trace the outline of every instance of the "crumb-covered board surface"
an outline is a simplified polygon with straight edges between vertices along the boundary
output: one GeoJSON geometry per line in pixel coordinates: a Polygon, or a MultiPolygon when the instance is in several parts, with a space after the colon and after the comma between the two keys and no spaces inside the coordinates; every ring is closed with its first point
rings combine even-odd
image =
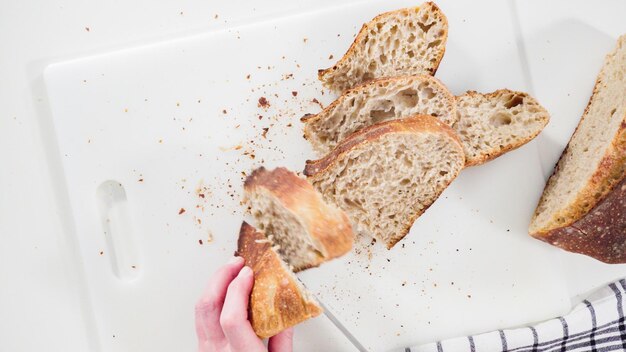
{"type": "MultiPolygon", "coordinates": [[[[317,112],[335,98],[316,81],[317,69],[330,66],[345,52],[362,23],[382,12],[417,4],[409,1],[383,1],[340,6],[283,17],[56,64],[47,68],[45,76],[75,234],[88,288],[91,313],[97,325],[96,343],[105,351],[145,350],[160,351],[194,349],[193,306],[210,274],[233,254],[244,210],[241,204],[243,178],[254,166],[284,166],[299,172],[314,154],[302,136],[301,115],[317,112]]],[[[416,223],[407,237],[390,250],[368,239],[358,241],[350,255],[297,275],[368,350],[379,351],[493,329],[510,327],[563,314],[571,305],[559,262],[559,251],[527,236],[527,225],[544,183],[538,145],[533,142],[482,166],[466,169],[416,223]]],[[[488,92],[501,88],[528,90],[509,2],[483,1],[471,2],[437,1],[449,20],[449,37],[445,56],[436,75],[457,95],[469,89],[488,92]]]]}

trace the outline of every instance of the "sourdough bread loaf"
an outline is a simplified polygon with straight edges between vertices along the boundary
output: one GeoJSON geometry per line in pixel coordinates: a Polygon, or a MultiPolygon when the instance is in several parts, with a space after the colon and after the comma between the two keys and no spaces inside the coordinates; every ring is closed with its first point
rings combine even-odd
{"type": "Polygon", "coordinates": [[[322,310],[291,271],[289,267],[280,257],[273,248],[271,243],[264,233],[244,222],[241,227],[238,242],[238,247],[235,254],[244,258],[246,266],[250,267],[254,274],[254,283],[249,301],[249,319],[256,334],[261,338],[267,338],[275,335],[282,331],[303,321],[321,314],[322,310]]]}
{"type": "Polygon", "coordinates": [[[330,204],[325,203],[322,197],[307,180],[284,168],[278,168],[271,170],[260,167],[252,172],[244,182],[245,198],[258,227],[271,237],[273,244],[277,246],[277,250],[284,260],[291,265],[295,272],[320,265],[321,263],[343,255],[350,250],[354,239],[350,222],[346,214],[340,209],[330,204]]]}
{"type": "Polygon", "coordinates": [[[319,70],[318,77],[325,86],[337,92],[353,87],[361,83],[377,78],[388,77],[402,75],[425,74],[434,75],[444,54],[448,31],[448,25],[446,17],[434,3],[427,2],[417,7],[407,8],[380,14],[363,26],[345,55],[334,65],[327,69],[319,70]]]}
{"type": "Polygon", "coordinates": [[[342,140],[351,134],[376,123],[396,119],[408,117],[418,114],[434,116],[450,126],[454,125],[457,119],[455,98],[440,81],[429,75],[412,75],[378,79],[357,86],[345,92],[336,100],[318,114],[303,117],[305,138],[310,142],[319,155],[323,155],[329,152],[342,140]]]}
{"type": "Polygon", "coordinates": [[[606,58],[595,84],[591,98],[575,131],[559,160],[552,175],[548,181],[531,221],[529,232],[534,237],[571,251],[587,255],[608,263],[626,263],[626,235],[624,203],[624,179],[626,175],[626,34],[619,38],[616,47],[606,58]]]}
{"type": "Polygon", "coordinates": [[[419,115],[408,118],[378,123],[353,134],[344,140],[330,153],[322,159],[307,162],[304,172],[312,183],[327,199],[346,211],[359,233],[364,233],[383,241],[389,249],[406,235],[416,218],[422,214],[438,197],[464,166],[465,162],[463,149],[457,136],[451,128],[434,117],[425,115],[419,115]]]}

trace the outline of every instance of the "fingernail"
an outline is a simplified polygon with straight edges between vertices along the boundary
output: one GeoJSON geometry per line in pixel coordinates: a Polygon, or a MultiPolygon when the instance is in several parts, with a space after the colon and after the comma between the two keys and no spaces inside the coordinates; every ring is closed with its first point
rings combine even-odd
{"type": "Polygon", "coordinates": [[[232,265],[241,263],[243,260],[243,258],[239,256],[234,256],[236,257],[232,257],[229,261],[229,262],[227,263],[232,265]]]}
{"type": "Polygon", "coordinates": [[[240,274],[241,276],[247,277],[252,275],[252,269],[250,267],[246,266],[245,266],[241,269],[240,274]]]}

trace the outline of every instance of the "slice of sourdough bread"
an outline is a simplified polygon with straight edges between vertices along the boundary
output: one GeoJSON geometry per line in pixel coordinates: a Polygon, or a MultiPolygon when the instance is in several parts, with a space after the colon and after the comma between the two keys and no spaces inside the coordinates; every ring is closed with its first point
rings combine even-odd
{"type": "Polygon", "coordinates": [[[253,171],[251,175],[247,177],[244,184],[245,198],[258,227],[270,236],[273,243],[277,245],[279,254],[297,271],[317,266],[324,262],[342,255],[351,249],[354,237],[349,219],[343,211],[332,205],[326,204],[321,196],[307,180],[299,177],[294,173],[284,168],[277,168],[270,171],[262,167],[253,171]]]}
{"type": "Polygon", "coordinates": [[[438,197],[464,166],[465,161],[462,145],[452,129],[432,116],[419,115],[410,118],[388,121],[371,126],[353,134],[340,143],[332,152],[322,159],[307,162],[304,172],[312,183],[328,200],[333,202],[346,211],[359,232],[371,235],[384,242],[390,248],[407,234],[416,218],[422,214],[438,197]]]}
{"type": "Polygon", "coordinates": [[[455,102],[455,98],[440,81],[429,75],[411,75],[373,80],[346,91],[340,97],[318,114],[303,117],[305,138],[310,141],[314,149],[321,155],[328,153],[342,140],[351,134],[375,123],[421,114],[434,116],[451,126],[455,123],[457,118],[455,102]]]}
{"type": "Polygon", "coordinates": [[[462,142],[466,156],[466,166],[478,165],[493,159],[509,151],[517,148],[525,144],[537,136],[549,121],[549,113],[533,98],[525,93],[504,89],[485,94],[469,91],[457,98],[457,109],[458,119],[454,126],[462,142]]]}
{"type": "Polygon", "coordinates": [[[344,56],[333,67],[318,71],[318,77],[326,87],[339,92],[375,78],[412,74],[429,74],[434,75],[444,54],[448,31],[447,18],[433,2],[427,2],[417,7],[407,8],[381,14],[364,24],[354,41],[344,56]]]}
{"type": "Polygon", "coordinates": [[[596,81],[592,96],[574,133],[559,160],[552,175],[548,181],[531,222],[529,231],[532,236],[567,250],[584,254],[608,263],[626,263],[626,211],[624,197],[624,179],[626,175],[626,34],[619,38],[616,47],[607,57],[596,81]]]}
{"type": "Polygon", "coordinates": [[[254,274],[254,283],[249,301],[249,319],[256,334],[261,338],[267,338],[275,335],[282,331],[303,321],[316,316],[322,312],[322,308],[318,305],[291,271],[288,266],[273,249],[271,244],[264,234],[248,224],[244,222],[240,230],[236,255],[243,257],[246,265],[252,269],[254,274]]]}

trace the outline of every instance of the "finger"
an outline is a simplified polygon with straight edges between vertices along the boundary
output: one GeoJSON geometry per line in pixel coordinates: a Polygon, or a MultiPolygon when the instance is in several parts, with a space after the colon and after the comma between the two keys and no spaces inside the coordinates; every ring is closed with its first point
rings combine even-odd
{"type": "Polygon", "coordinates": [[[201,298],[196,305],[195,309],[196,331],[199,342],[211,341],[214,344],[226,343],[226,339],[219,322],[221,312],[224,302],[228,286],[237,275],[244,263],[243,257],[233,257],[228,263],[217,270],[210,279],[206,288],[201,298]]]}
{"type": "Polygon", "coordinates": [[[293,328],[289,328],[274,336],[269,339],[268,348],[269,352],[292,352],[293,348],[293,336],[294,332],[293,328]]]}
{"type": "Polygon", "coordinates": [[[253,285],[253,275],[252,270],[248,267],[243,267],[238,275],[231,283],[228,288],[220,320],[221,326],[230,346],[232,351],[248,351],[265,350],[263,343],[254,332],[248,318],[248,306],[250,293],[253,285]]]}

